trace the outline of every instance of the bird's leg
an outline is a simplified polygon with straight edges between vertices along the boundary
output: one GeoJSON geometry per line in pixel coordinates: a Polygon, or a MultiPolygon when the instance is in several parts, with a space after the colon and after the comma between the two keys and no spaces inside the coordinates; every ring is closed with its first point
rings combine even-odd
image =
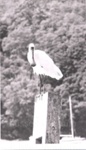
{"type": "Polygon", "coordinates": [[[40,89],[40,93],[41,95],[41,91],[42,83],[42,79],[41,75],[39,75],[40,81],[40,85],[39,83],[40,89]]]}
{"type": "Polygon", "coordinates": [[[43,87],[43,93],[45,93],[45,75],[43,75],[43,79],[42,83],[43,87]]]}

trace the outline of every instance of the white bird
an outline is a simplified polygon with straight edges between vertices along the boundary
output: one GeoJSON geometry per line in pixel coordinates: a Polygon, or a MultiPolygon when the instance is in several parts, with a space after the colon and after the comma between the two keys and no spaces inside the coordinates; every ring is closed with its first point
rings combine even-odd
{"type": "Polygon", "coordinates": [[[28,46],[28,51],[27,58],[29,62],[33,69],[34,73],[36,73],[38,75],[43,75],[48,76],[52,78],[56,78],[54,79],[59,80],[63,77],[63,75],[59,68],[55,65],[53,61],[48,55],[48,54],[41,50],[35,50],[35,47],[33,43],[30,43],[28,46]]]}

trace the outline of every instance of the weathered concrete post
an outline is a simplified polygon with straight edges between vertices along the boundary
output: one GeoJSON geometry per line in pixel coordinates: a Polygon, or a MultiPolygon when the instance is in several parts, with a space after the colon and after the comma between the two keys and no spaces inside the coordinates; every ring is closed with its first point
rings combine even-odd
{"type": "Polygon", "coordinates": [[[48,93],[48,101],[47,116],[47,121],[46,136],[46,143],[50,143],[54,144],[55,143],[59,143],[60,135],[60,103],[61,105],[60,101],[61,103],[59,96],[58,95],[60,94],[56,93],[55,93],[51,91],[48,93]]]}
{"type": "Polygon", "coordinates": [[[50,92],[43,93],[37,96],[36,95],[34,110],[34,115],[33,130],[33,134],[30,138],[30,140],[34,143],[48,144],[48,143],[50,144],[59,143],[60,131],[60,115],[61,101],[58,93],[56,91],[56,93],[52,91],[48,91],[50,92]]]}

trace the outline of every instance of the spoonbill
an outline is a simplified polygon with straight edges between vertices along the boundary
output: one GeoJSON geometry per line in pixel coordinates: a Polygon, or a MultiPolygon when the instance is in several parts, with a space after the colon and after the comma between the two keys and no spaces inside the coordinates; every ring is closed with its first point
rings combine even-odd
{"type": "Polygon", "coordinates": [[[37,73],[35,74],[39,75],[40,79],[40,88],[41,90],[42,82],[42,76],[48,76],[57,80],[60,80],[63,76],[62,72],[60,70],[55,64],[51,58],[49,57],[47,53],[41,50],[37,50],[35,49],[35,45],[32,43],[31,42],[28,46],[28,49],[27,58],[30,64],[33,69],[34,73],[37,73]]]}

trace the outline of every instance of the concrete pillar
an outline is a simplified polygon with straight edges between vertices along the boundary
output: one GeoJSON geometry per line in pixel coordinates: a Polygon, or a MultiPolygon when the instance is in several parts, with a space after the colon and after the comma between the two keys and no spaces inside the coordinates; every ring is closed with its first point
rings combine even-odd
{"type": "Polygon", "coordinates": [[[36,142],[33,144],[36,144],[37,139],[42,139],[41,142],[42,140],[41,144],[48,144],[48,143],[50,144],[59,143],[60,131],[60,115],[61,101],[59,95],[60,94],[53,91],[49,91],[49,92],[44,93],[40,95],[36,96],[34,108],[34,115],[33,130],[33,134],[31,138],[32,139],[34,140],[31,140],[36,142]]]}
{"type": "Polygon", "coordinates": [[[60,135],[60,113],[61,103],[60,98],[58,93],[50,92],[48,94],[48,101],[47,116],[47,122],[46,126],[47,124],[46,133],[46,143],[51,143],[49,144],[53,143],[51,144],[58,143],[59,143],[60,135]]]}

